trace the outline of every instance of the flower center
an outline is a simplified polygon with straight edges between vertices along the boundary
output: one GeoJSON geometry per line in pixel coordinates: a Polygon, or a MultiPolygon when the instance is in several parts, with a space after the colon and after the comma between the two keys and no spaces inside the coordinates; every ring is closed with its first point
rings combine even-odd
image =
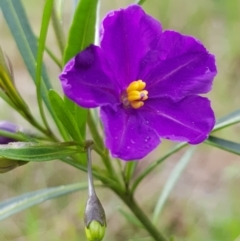
{"type": "Polygon", "coordinates": [[[146,83],[141,80],[137,80],[130,83],[126,90],[126,96],[123,97],[123,103],[125,106],[129,106],[129,104],[132,108],[137,109],[143,106],[144,104],[144,102],[143,101],[148,99],[148,91],[143,89],[146,87],[146,83]]]}

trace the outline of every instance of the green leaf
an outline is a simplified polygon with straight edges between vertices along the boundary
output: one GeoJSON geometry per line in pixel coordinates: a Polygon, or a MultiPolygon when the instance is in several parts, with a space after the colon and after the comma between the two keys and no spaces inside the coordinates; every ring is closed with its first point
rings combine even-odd
{"type": "Polygon", "coordinates": [[[0,156],[6,158],[16,160],[29,161],[38,162],[47,161],[64,158],[80,152],[85,150],[80,150],[76,148],[76,144],[72,143],[55,143],[41,144],[33,142],[13,142],[6,145],[0,145],[0,156]]]}
{"type": "MultiPolygon", "coordinates": [[[[36,66],[37,44],[37,40],[30,26],[29,22],[22,4],[21,0],[15,1],[3,0],[5,1],[0,1],[0,6],[2,10],[5,19],[11,31],[16,43],[22,57],[33,80],[35,81],[36,66]]],[[[51,114],[50,104],[47,96],[47,90],[51,88],[51,85],[47,75],[45,66],[43,66],[42,76],[43,78],[43,82],[41,92],[42,97],[51,114]]]]}
{"type": "Polygon", "coordinates": [[[8,106],[9,104],[13,109],[18,110],[18,109],[14,103],[12,101],[0,87],[0,98],[2,98],[7,104],[8,102],[8,106]]]}
{"type": "MultiPolygon", "coordinates": [[[[81,0],[78,4],[72,21],[64,54],[63,64],[65,65],[70,59],[89,45],[94,43],[95,35],[95,29],[97,18],[98,0],[81,0]]],[[[80,107],[67,98],[65,96],[65,102],[68,109],[71,110],[72,114],[75,118],[82,135],[84,138],[86,128],[87,110],[80,107]]]]}
{"type": "Polygon", "coordinates": [[[88,109],[82,108],[76,104],[71,100],[65,96],[64,95],[64,100],[66,108],[70,111],[76,122],[80,131],[82,138],[85,139],[86,133],[86,125],[88,113],[88,109]]]}
{"type": "Polygon", "coordinates": [[[11,75],[8,64],[6,62],[6,55],[5,57],[1,47],[0,48],[0,66],[2,66],[5,71],[6,71],[8,76],[12,76],[11,75]]]}
{"type": "Polygon", "coordinates": [[[75,142],[76,141],[77,141],[82,144],[83,142],[78,126],[74,117],[65,104],[65,103],[62,98],[58,95],[58,93],[53,90],[50,90],[49,93],[49,98],[53,109],[56,115],[61,122],[62,124],[69,133],[75,142]]]}
{"type": "Polygon", "coordinates": [[[137,3],[139,5],[143,5],[143,3],[147,0],[138,0],[137,3]]]}
{"type": "Polygon", "coordinates": [[[69,185],[56,187],[48,188],[32,192],[26,193],[22,195],[15,197],[1,203],[0,204],[0,220],[2,220],[10,216],[30,207],[52,199],[55,198],[80,190],[85,190],[87,187],[87,183],[78,183],[76,184],[71,184],[69,185]]]}
{"type": "Polygon", "coordinates": [[[65,64],[74,56],[89,45],[93,43],[94,43],[95,34],[95,30],[97,10],[98,0],[81,0],[79,2],[75,12],[69,33],[66,48],[64,52],[64,64],[65,64]]]}
{"type": "Polygon", "coordinates": [[[52,11],[54,2],[54,0],[47,0],[45,4],[42,18],[41,29],[39,37],[39,41],[37,54],[36,67],[36,81],[37,97],[38,105],[41,116],[44,123],[49,133],[51,132],[44,111],[42,103],[41,94],[41,90],[42,80],[41,76],[43,65],[43,58],[45,47],[46,38],[51,16],[52,11]]]}
{"type": "Polygon", "coordinates": [[[159,197],[153,213],[153,223],[156,224],[166,201],[168,198],[175,185],[181,176],[181,175],[185,169],[191,159],[192,156],[195,150],[195,147],[192,147],[187,150],[179,161],[174,168],[171,173],[165,184],[161,193],[159,197]]]}
{"type": "Polygon", "coordinates": [[[131,191],[134,192],[137,187],[142,180],[153,171],[156,167],[173,154],[177,152],[181,149],[185,147],[188,144],[186,143],[180,143],[173,148],[162,157],[154,162],[153,162],[138,176],[133,184],[132,189],[131,191]]]}
{"type": "MultiPolygon", "coordinates": [[[[2,50],[0,46],[0,89],[2,89],[4,90],[6,94],[14,105],[15,106],[22,110],[25,110],[26,112],[29,110],[28,107],[20,95],[15,87],[12,75],[9,70],[6,62],[5,59],[4,52],[3,54],[2,50]]],[[[7,100],[5,97],[4,99],[7,101],[7,100]]],[[[11,103],[9,102],[8,102],[9,104],[11,103]]]]}
{"type": "Polygon", "coordinates": [[[225,150],[229,152],[236,153],[234,154],[240,155],[240,143],[238,143],[230,141],[216,137],[212,136],[208,136],[210,137],[205,141],[205,143],[219,148],[225,150]]]}
{"type": "Polygon", "coordinates": [[[240,122],[240,110],[237,110],[219,119],[216,124],[213,131],[216,131],[226,127],[237,123],[240,122]]]}

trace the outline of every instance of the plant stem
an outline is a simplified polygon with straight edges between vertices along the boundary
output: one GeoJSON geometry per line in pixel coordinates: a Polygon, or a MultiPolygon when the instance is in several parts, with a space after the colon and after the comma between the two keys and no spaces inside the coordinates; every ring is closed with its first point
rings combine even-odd
{"type": "Polygon", "coordinates": [[[88,115],[87,122],[88,125],[94,141],[96,146],[95,151],[101,156],[102,160],[108,171],[111,176],[115,176],[115,172],[111,163],[111,161],[108,154],[103,142],[102,138],[100,135],[95,123],[91,112],[89,111],[88,115]],[[99,151],[97,150],[102,150],[104,151],[99,151]]]}
{"type": "Polygon", "coordinates": [[[114,191],[124,202],[138,219],[149,233],[156,241],[166,241],[169,240],[162,235],[151,222],[149,219],[137,204],[133,196],[126,193],[121,193],[115,190],[114,191]]]}

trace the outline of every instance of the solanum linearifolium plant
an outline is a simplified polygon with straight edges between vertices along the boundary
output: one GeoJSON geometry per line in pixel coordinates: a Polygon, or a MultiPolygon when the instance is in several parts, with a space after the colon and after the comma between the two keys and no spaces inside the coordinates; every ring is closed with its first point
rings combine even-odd
{"type": "MultiPolygon", "coordinates": [[[[98,185],[111,189],[129,208],[137,220],[153,240],[162,241],[172,240],[154,224],[169,193],[170,189],[156,206],[153,220],[150,219],[151,214],[146,214],[137,203],[135,199],[135,191],[139,184],[161,163],[185,146],[205,143],[240,155],[240,144],[213,136],[213,132],[240,122],[240,109],[217,121],[209,99],[202,96],[211,90],[214,77],[218,74],[214,54],[204,47],[204,43],[192,36],[185,35],[173,30],[164,30],[160,22],[145,12],[141,5],[144,1],[109,12],[102,20],[98,21],[98,11],[101,7],[100,2],[96,0],[80,0],[73,14],[72,22],[67,33],[63,32],[61,14],[57,13],[53,0],[45,0],[41,28],[37,37],[33,33],[31,23],[26,14],[21,1],[2,0],[0,4],[3,15],[15,41],[28,71],[36,86],[36,93],[41,120],[37,120],[32,113],[29,105],[20,94],[14,83],[14,69],[7,57],[7,49],[0,50],[0,97],[7,102],[12,111],[16,111],[32,125],[32,130],[23,129],[18,124],[5,120],[4,113],[1,113],[0,132],[0,174],[17,171],[16,167],[31,162],[40,162],[58,159],[88,174],[88,184],[72,184],[63,188],[58,187],[32,192],[7,200],[0,204],[0,216],[1,220],[26,208],[49,199],[88,187],[89,196],[85,212],[85,230],[88,241],[103,240],[108,220],[101,203],[96,194],[93,178],[99,181],[98,185]],[[150,153],[157,149],[163,139],[180,143],[158,158],[133,179],[132,177],[139,162],[150,153]],[[62,92],[53,91],[43,60],[43,54],[48,54],[59,68],[59,78],[62,88],[62,92]],[[60,60],[46,44],[48,29],[52,21],[53,27],[61,54],[60,60]],[[92,168],[91,151],[97,152],[102,161],[97,167],[92,168]],[[50,118],[54,120],[59,133],[54,133],[53,128],[49,123],[50,118]],[[91,136],[90,140],[86,140],[86,130],[87,126],[91,136]],[[45,105],[50,115],[46,115],[45,105]]],[[[183,167],[179,167],[175,173],[175,182],[183,167]]],[[[187,150],[183,159],[185,164],[190,156],[187,150]]]]}

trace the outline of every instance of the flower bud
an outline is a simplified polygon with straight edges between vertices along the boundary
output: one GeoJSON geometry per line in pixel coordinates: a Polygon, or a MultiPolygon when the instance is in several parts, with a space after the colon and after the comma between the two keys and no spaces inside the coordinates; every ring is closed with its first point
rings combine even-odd
{"type": "Polygon", "coordinates": [[[88,240],[91,241],[100,241],[103,239],[105,232],[106,226],[106,222],[105,213],[103,208],[99,200],[96,195],[91,195],[88,200],[87,203],[85,211],[85,232],[88,240]]]}
{"type": "MultiPolygon", "coordinates": [[[[10,171],[15,168],[22,165],[29,163],[24,161],[13,160],[5,158],[0,157],[0,173],[4,173],[10,171]]],[[[17,132],[18,128],[16,125],[10,122],[6,121],[1,121],[0,124],[0,130],[2,130],[14,133],[17,132]]],[[[17,140],[14,140],[14,139],[2,136],[0,136],[0,144],[8,144],[9,142],[13,142],[17,140]]]]}
{"type": "Polygon", "coordinates": [[[89,227],[85,227],[85,231],[87,239],[90,241],[101,241],[103,238],[105,234],[105,229],[106,227],[100,224],[98,221],[95,220],[90,223],[89,227]]]}
{"type": "MultiPolygon", "coordinates": [[[[18,128],[16,125],[10,122],[6,121],[0,121],[0,130],[6,131],[14,133],[17,132],[18,128]]],[[[0,144],[9,144],[7,143],[12,142],[16,141],[14,139],[2,136],[0,136],[0,144]]]]}

